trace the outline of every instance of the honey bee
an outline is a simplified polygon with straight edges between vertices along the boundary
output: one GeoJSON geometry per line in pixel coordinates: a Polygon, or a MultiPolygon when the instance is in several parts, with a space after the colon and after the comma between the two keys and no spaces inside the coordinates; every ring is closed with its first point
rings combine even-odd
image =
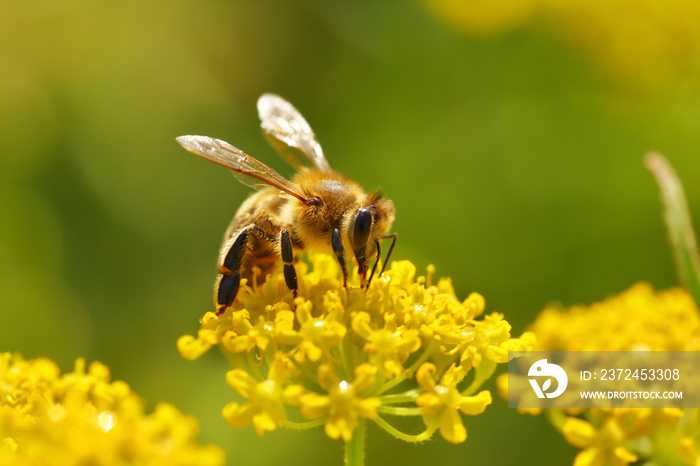
{"type": "Polygon", "coordinates": [[[290,181],[259,161],[224,141],[204,136],[181,136],[176,139],[186,150],[234,171],[238,179],[245,184],[260,189],[248,197],[239,208],[225,233],[218,260],[218,275],[213,289],[217,316],[221,314],[234,303],[242,278],[252,279],[254,266],[259,269],[264,277],[281,257],[286,285],[297,296],[298,287],[295,267],[295,251],[310,250],[333,254],[339,262],[346,288],[348,277],[346,251],[352,251],[363,286],[368,272],[370,259],[377,257],[365,286],[370,285],[381,257],[381,241],[388,239],[392,240],[381,275],[395,245],[397,234],[388,234],[395,217],[394,204],[378,190],[367,193],[354,181],[331,169],[309,124],[289,102],[274,94],[264,94],[258,99],[257,106],[263,132],[268,141],[297,171],[290,181]]]}

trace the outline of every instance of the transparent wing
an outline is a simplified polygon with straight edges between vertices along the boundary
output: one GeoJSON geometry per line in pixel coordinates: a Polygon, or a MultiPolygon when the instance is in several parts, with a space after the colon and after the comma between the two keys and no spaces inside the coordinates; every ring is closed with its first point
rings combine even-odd
{"type": "Polygon", "coordinates": [[[175,138],[186,150],[229,169],[258,181],[259,183],[237,176],[240,181],[250,186],[257,187],[261,183],[278,189],[303,201],[307,200],[291,182],[287,180],[272,169],[239,149],[224,141],[210,137],[186,135],[175,138]]]}
{"type": "Polygon", "coordinates": [[[266,93],[259,98],[257,105],[263,131],[268,141],[283,157],[289,163],[297,169],[308,166],[324,171],[330,171],[330,167],[316,138],[309,124],[293,105],[284,99],[274,94],[266,93]]]}

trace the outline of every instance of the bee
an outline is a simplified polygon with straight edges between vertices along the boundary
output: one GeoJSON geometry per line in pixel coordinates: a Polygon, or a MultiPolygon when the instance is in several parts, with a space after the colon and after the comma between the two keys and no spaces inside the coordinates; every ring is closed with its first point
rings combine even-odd
{"type": "Polygon", "coordinates": [[[218,274],[214,288],[215,314],[220,315],[234,303],[242,278],[252,279],[254,266],[258,268],[263,276],[268,275],[281,257],[286,286],[297,296],[298,286],[295,268],[295,252],[306,250],[324,252],[335,256],[342,271],[344,285],[347,289],[348,272],[346,259],[350,250],[364,287],[371,258],[377,257],[365,286],[370,284],[381,258],[381,241],[392,238],[381,275],[395,245],[397,233],[388,234],[395,217],[394,203],[377,190],[366,194],[358,183],[331,169],[310,126],[296,108],[279,96],[267,93],[258,98],[257,106],[263,132],[267,140],[297,172],[289,181],[266,165],[225,141],[205,136],[181,136],[175,139],[187,150],[233,171],[240,181],[259,190],[248,197],[239,208],[225,233],[218,260],[218,274]]]}

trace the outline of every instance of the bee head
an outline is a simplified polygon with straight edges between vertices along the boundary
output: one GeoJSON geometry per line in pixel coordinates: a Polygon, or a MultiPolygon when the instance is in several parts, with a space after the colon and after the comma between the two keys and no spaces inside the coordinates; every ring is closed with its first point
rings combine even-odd
{"type": "Polygon", "coordinates": [[[377,241],[388,232],[394,219],[394,207],[392,202],[388,199],[382,197],[381,193],[376,192],[370,194],[367,199],[368,203],[358,208],[353,215],[349,227],[349,237],[355,257],[359,266],[358,273],[362,275],[366,274],[368,267],[368,259],[377,252],[377,241]]]}

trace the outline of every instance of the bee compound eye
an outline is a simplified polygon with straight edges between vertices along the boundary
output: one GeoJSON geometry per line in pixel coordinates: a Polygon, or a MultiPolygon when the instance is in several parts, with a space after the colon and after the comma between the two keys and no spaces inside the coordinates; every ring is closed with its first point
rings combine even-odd
{"type": "Polygon", "coordinates": [[[356,236],[365,236],[369,231],[372,225],[373,220],[371,211],[365,207],[361,207],[358,211],[354,223],[354,232],[356,236]]]}

